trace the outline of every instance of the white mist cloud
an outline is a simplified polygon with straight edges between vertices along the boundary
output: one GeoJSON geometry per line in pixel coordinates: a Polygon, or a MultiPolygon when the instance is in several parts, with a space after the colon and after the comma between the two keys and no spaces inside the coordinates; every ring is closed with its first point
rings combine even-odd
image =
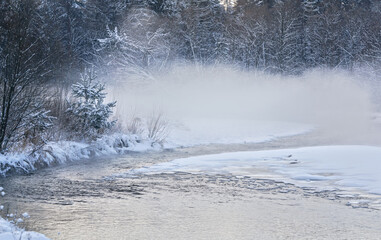
{"type": "Polygon", "coordinates": [[[225,66],[202,68],[194,66],[187,67],[175,67],[170,72],[163,74],[158,74],[155,81],[139,84],[119,81],[112,88],[110,92],[112,98],[118,101],[117,111],[120,118],[129,119],[132,114],[139,116],[147,116],[156,111],[162,111],[168,119],[173,120],[200,118],[275,121],[282,121],[311,123],[333,134],[356,138],[371,128],[371,116],[373,108],[368,91],[358,84],[360,80],[345,72],[326,70],[316,70],[308,72],[301,76],[293,76],[287,77],[256,72],[241,72],[225,66]]]}

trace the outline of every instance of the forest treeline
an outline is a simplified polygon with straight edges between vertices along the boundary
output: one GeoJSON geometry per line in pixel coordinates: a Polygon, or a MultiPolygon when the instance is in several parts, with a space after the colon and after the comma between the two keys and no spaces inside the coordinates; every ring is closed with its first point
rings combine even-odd
{"type": "Polygon", "coordinates": [[[104,72],[129,74],[143,78],[154,78],[155,73],[166,70],[175,63],[194,64],[205,66],[220,64],[228,64],[243,70],[260,70],[273,73],[288,74],[299,74],[307,69],[320,67],[352,69],[361,65],[379,70],[381,55],[381,3],[377,0],[238,0],[234,2],[227,0],[55,0],[1,0],[0,8],[0,151],[5,153],[12,142],[19,148],[21,142],[42,142],[49,138],[60,138],[63,130],[70,133],[68,111],[67,93],[70,85],[78,81],[81,73],[90,68],[104,72]],[[52,125],[56,129],[42,139],[42,132],[52,125]]]}

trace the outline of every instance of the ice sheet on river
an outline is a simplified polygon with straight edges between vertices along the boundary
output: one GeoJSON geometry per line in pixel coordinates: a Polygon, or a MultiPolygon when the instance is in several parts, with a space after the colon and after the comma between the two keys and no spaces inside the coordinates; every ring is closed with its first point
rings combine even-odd
{"type": "Polygon", "coordinates": [[[354,146],[345,145],[343,146],[330,146],[308,147],[293,149],[289,149],[248,152],[238,152],[199,156],[179,159],[145,168],[137,169],[129,173],[146,173],[171,172],[183,172],[212,174],[216,173],[231,174],[238,176],[247,176],[269,178],[276,178],[302,185],[313,185],[317,187],[347,187],[361,190],[376,194],[381,194],[381,148],[369,146],[354,146]]]}

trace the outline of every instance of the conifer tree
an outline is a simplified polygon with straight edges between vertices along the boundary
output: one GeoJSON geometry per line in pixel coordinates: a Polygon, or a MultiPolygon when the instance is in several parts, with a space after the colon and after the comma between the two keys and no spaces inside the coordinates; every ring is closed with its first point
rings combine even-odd
{"type": "Polygon", "coordinates": [[[116,102],[113,102],[105,104],[104,100],[106,96],[105,89],[105,85],[95,81],[96,76],[93,70],[86,70],[81,76],[81,81],[72,85],[72,94],[74,98],[73,102],[69,103],[69,107],[67,111],[74,119],[72,119],[72,130],[79,134],[85,138],[91,138],[95,137],[114,126],[115,121],[108,121],[113,112],[112,109],[116,106],[116,102]]]}

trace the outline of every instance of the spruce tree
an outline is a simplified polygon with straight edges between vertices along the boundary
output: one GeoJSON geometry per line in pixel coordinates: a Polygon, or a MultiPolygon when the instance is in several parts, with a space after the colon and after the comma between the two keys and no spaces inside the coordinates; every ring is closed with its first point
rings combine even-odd
{"type": "Polygon", "coordinates": [[[93,70],[87,70],[81,77],[80,81],[72,85],[72,94],[75,100],[70,103],[67,111],[73,118],[71,119],[72,123],[71,129],[76,133],[78,133],[85,138],[92,138],[96,137],[112,127],[115,123],[115,121],[108,121],[113,112],[112,109],[116,106],[116,102],[113,102],[105,104],[104,100],[107,94],[105,92],[105,85],[95,81],[96,77],[93,70]]]}

